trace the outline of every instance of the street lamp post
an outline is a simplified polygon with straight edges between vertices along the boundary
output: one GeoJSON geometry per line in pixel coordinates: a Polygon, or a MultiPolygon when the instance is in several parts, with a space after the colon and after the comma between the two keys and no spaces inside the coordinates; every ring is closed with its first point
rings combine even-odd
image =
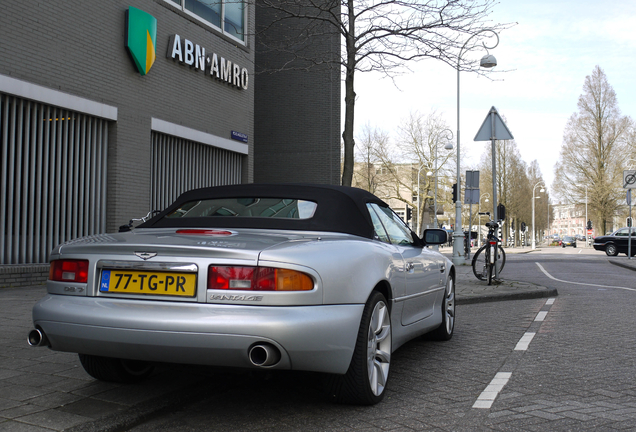
{"type": "Polygon", "coordinates": [[[541,193],[545,191],[545,186],[542,181],[540,181],[533,187],[532,202],[532,250],[536,250],[535,228],[535,199],[541,197],[536,197],[535,195],[535,191],[537,186],[542,185],[542,187],[540,190],[541,193]]]}
{"type": "MultiPolygon", "coordinates": [[[[482,42],[483,47],[487,50],[495,48],[499,42],[498,34],[493,30],[487,28],[473,34],[463,45],[458,55],[457,68],[457,133],[456,137],[457,149],[457,171],[456,176],[458,196],[457,196],[455,216],[455,227],[453,235],[453,253],[452,260],[455,265],[462,265],[465,261],[463,254],[463,234],[461,226],[461,219],[462,203],[460,198],[461,184],[460,153],[460,67],[461,57],[469,41],[480,34],[486,32],[490,32],[496,36],[496,43],[491,47],[482,42]]],[[[496,66],[497,62],[494,56],[488,54],[483,56],[480,62],[480,67],[490,68],[496,66]]]]}
{"type": "Polygon", "coordinates": [[[422,208],[420,200],[420,174],[423,168],[425,168],[427,164],[425,163],[426,164],[422,164],[418,170],[417,181],[417,207],[418,211],[417,213],[418,215],[417,234],[419,237],[421,234],[421,225],[422,227],[421,212],[422,208]]]}
{"type": "MultiPolygon", "coordinates": [[[[428,172],[427,175],[428,176],[434,175],[434,218],[435,228],[439,227],[437,215],[437,199],[438,195],[437,191],[438,181],[438,149],[437,140],[435,140],[434,172],[428,172]]],[[[453,136],[452,131],[445,129],[440,132],[442,133],[447,132],[447,136],[446,137],[448,141],[452,140],[453,136]]],[[[447,143],[444,147],[445,150],[452,150],[454,145],[450,142],[447,142],[447,143]]]]}

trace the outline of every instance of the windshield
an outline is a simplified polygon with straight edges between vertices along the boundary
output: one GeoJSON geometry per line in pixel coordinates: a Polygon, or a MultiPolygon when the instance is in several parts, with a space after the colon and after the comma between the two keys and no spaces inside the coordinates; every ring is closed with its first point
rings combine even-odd
{"type": "Polygon", "coordinates": [[[178,218],[211,217],[227,217],[260,218],[305,219],[311,218],[315,213],[317,206],[316,202],[287,198],[229,198],[188,201],[164,217],[171,219],[178,218]]]}

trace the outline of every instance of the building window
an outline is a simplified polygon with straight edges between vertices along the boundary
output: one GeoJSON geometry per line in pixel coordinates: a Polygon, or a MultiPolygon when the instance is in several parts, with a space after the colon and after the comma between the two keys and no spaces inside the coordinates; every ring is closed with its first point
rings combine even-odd
{"type": "Polygon", "coordinates": [[[175,4],[186,13],[195,17],[201,21],[222,31],[222,33],[230,36],[233,38],[245,43],[246,4],[244,0],[166,0],[171,3],[175,4]]]}

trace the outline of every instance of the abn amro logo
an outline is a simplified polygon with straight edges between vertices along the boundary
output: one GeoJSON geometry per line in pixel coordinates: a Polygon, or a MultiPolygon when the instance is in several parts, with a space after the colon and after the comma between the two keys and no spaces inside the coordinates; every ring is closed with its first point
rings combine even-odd
{"type": "Polygon", "coordinates": [[[131,6],[126,12],[126,30],[125,41],[126,47],[132,58],[138,70],[141,75],[146,75],[154,63],[156,56],[156,44],[157,20],[152,15],[131,6]]]}

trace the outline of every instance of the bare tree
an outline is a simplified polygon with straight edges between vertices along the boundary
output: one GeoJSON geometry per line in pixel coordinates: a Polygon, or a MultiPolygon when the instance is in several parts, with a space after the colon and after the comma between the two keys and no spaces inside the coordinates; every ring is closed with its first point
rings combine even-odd
{"type": "MultiPolygon", "coordinates": [[[[521,156],[516,141],[512,140],[504,141],[496,141],[496,162],[497,172],[495,177],[497,190],[498,203],[490,203],[494,205],[501,203],[506,207],[506,221],[503,233],[504,240],[509,237],[509,229],[513,224],[517,233],[523,221],[530,228],[532,221],[532,195],[535,184],[545,184],[536,159],[528,166],[521,156]]],[[[487,143],[481,162],[480,189],[483,194],[492,191],[492,175],[491,144],[487,143]]],[[[537,235],[547,224],[547,205],[549,198],[547,190],[543,193],[545,197],[535,201],[535,231],[537,235]]],[[[515,236],[515,242],[520,241],[520,235],[515,236]]]]}
{"type": "Polygon", "coordinates": [[[355,185],[366,189],[369,184],[362,171],[369,158],[360,159],[360,155],[372,155],[375,171],[368,170],[369,176],[373,175],[376,188],[383,197],[397,200],[403,202],[405,206],[415,210],[421,227],[432,223],[431,211],[435,197],[435,178],[439,179],[438,207],[442,208],[447,196],[444,192],[447,177],[452,177],[451,165],[455,160],[455,153],[444,150],[444,146],[454,137],[439,113],[432,111],[426,116],[412,112],[399,128],[397,144],[390,146],[386,134],[365,127],[361,140],[363,151],[358,151],[358,160],[362,162],[355,172],[355,185]],[[365,149],[370,142],[373,147],[370,151],[365,149]]]}
{"type": "Polygon", "coordinates": [[[356,186],[375,194],[382,183],[382,174],[378,172],[378,168],[381,164],[380,154],[387,153],[382,149],[387,148],[389,142],[389,138],[387,133],[377,128],[373,128],[370,124],[366,124],[363,128],[361,137],[359,138],[360,144],[357,148],[357,155],[356,159],[360,165],[354,172],[353,184],[356,186]]]}
{"type": "Polygon", "coordinates": [[[589,206],[598,227],[604,234],[615,216],[623,197],[622,178],[622,171],[625,167],[625,157],[629,151],[628,140],[631,135],[632,119],[621,115],[615,93],[601,68],[596,66],[591,75],[587,76],[578,103],[578,112],[573,114],[568,121],[564,134],[559,160],[555,168],[555,182],[554,187],[560,198],[566,202],[573,203],[583,203],[587,189],[589,206]]]}
{"type": "MultiPolygon", "coordinates": [[[[505,29],[506,25],[494,25],[486,20],[496,0],[257,0],[257,4],[264,6],[272,17],[268,26],[259,30],[268,36],[261,39],[261,49],[276,50],[285,56],[278,68],[308,68],[333,62],[328,52],[317,53],[310,45],[313,36],[326,37],[330,34],[340,34],[342,44],[342,57],[336,62],[343,67],[345,86],[345,119],[343,137],[344,144],[343,185],[351,185],[354,165],[354,116],[356,97],[354,86],[355,72],[379,71],[389,77],[393,77],[407,68],[410,62],[430,58],[437,59],[463,71],[479,71],[479,64],[469,56],[458,58],[459,51],[471,36],[487,28],[498,30],[505,29]],[[285,37],[276,38],[280,34],[285,37]]],[[[476,37],[474,45],[465,47],[466,52],[480,45],[476,37]]]]}

